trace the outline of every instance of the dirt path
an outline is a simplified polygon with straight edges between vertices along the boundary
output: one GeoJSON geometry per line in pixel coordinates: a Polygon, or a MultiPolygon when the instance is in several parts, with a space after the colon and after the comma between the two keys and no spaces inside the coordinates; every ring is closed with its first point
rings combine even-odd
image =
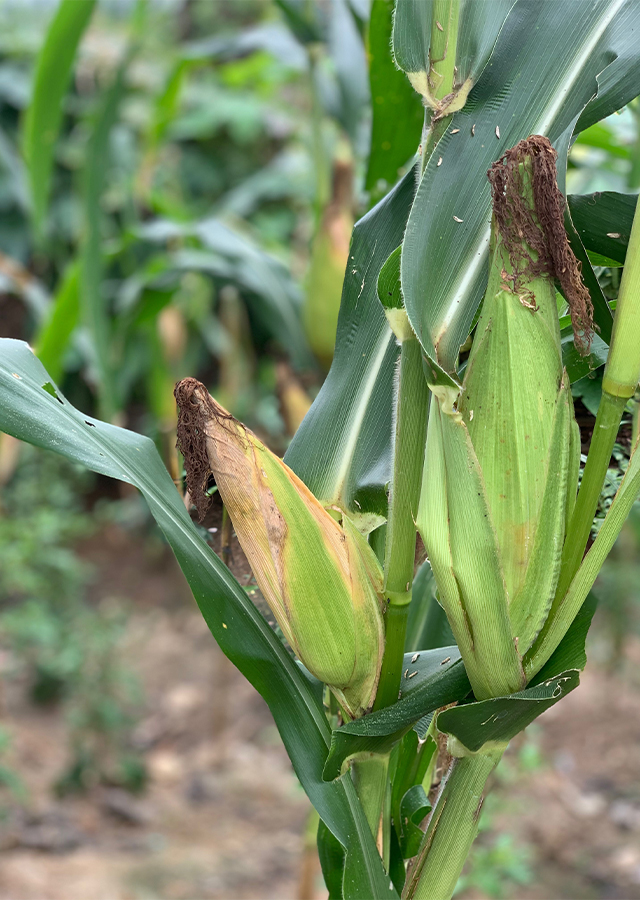
{"type": "MultiPolygon", "coordinates": [[[[264,702],[216,648],[171,557],[163,549],[145,550],[116,529],[84,548],[101,573],[95,599],[128,596],[133,604],[123,655],[142,681],[145,694],[144,712],[133,734],[134,745],[143,753],[150,775],[148,790],[138,799],[118,789],[97,787],[86,796],[56,800],[50,789],[66,760],[65,724],[59,715],[28,705],[19,683],[6,690],[4,724],[13,736],[12,760],[30,789],[27,811],[11,813],[0,825],[0,899],[7,900],[282,900],[300,897],[304,829],[311,808],[296,780],[264,702]]],[[[539,720],[534,736],[543,760],[524,766],[527,744],[515,742],[496,788],[488,829],[480,836],[479,856],[502,835],[510,835],[518,846],[529,846],[532,883],[518,885],[505,876],[503,884],[487,889],[477,878],[461,897],[478,898],[501,893],[507,898],[640,900],[640,685],[637,678],[607,675],[592,666],[579,689],[539,720]]],[[[327,896],[316,870],[316,900],[327,896]]]]}

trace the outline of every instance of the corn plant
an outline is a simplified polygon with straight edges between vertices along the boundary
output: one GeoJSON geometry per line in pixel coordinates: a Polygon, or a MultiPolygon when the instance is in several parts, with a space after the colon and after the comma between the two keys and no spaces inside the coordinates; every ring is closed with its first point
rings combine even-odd
{"type": "Polygon", "coordinates": [[[369,45],[379,48],[391,37],[395,62],[414,89],[389,106],[372,70],[376,170],[396,181],[398,150],[385,170],[385,148],[406,135],[395,119],[411,102],[425,106],[424,129],[415,164],[355,227],[344,282],[334,361],[327,379],[282,462],[193,378],[177,385],[179,447],[184,455],[188,500],[204,513],[212,475],[285,644],[199,534],[149,439],[85,416],[69,404],[26,344],[2,341],[0,428],[22,439],[51,449],[139,487],[178,558],[216,642],[268,702],[297,775],[320,817],[317,848],[331,898],[450,898],[474,838],[487,782],[512,737],[578,685],[594,603],[590,589],[640,491],[638,436],[625,475],[591,546],[589,537],[620,421],[640,378],[640,222],[633,197],[564,197],[567,152],[575,135],[640,95],[640,6],[632,0],[560,3],[555,0],[397,0],[393,21],[387,0],[375,0],[369,45]],[[580,478],[580,443],[569,385],[604,364],[603,391],[587,461],[580,478]],[[625,264],[614,315],[591,265],[589,253],[625,264]],[[416,573],[417,531],[427,557],[416,573]]]}

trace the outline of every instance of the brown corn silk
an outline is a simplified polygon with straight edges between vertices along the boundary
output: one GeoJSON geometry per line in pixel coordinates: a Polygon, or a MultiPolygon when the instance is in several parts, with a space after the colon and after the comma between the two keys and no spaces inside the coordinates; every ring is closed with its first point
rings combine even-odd
{"type": "Polygon", "coordinates": [[[569,244],[564,225],[565,198],[557,186],[556,175],[557,153],[547,138],[539,135],[532,135],[510,149],[492,165],[487,174],[491,184],[494,216],[504,245],[514,268],[514,290],[519,290],[523,282],[541,275],[553,276],[559,282],[570,309],[575,345],[583,355],[589,351],[593,333],[593,308],[589,292],[581,278],[581,266],[569,244]],[[530,175],[523,164],[526,159],[530,168],[530,175]],[[533,210],[527,199],[533,194],[533,210]]]}

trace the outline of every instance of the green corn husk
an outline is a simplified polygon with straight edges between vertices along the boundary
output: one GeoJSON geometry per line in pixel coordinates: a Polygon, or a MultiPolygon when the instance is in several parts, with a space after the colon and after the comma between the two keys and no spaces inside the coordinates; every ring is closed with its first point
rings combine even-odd
{"type": "MultiPolygon", "coordinates": [[[[526,685],[521,659],[534,641],[548,616],[558,579],[567,518],[575,500],[580,452],[579,432],[574,419],[569,380],[563,369],[555,289],[551,273],[530,274],[538,258],[537,250],[521,240],[522,254],[510,254],[503,236],[494,219],[489,282],[461,390],[433,388],[421,498],[417,523],[433,569],[440,597],[462,654],[477,699],[514,693],[526,685]]],[[[523,202],[533,208],[530,168],[525,151],[519,174],[526,190],[523,202]]],[[[534,148],[540,153],[540,138],[534,148]]]]}
{"type": "Polygon", "coordinates": [[[381,610],[382,572],[379,562],[363,536],[345,515],[340,526],[295,474],[247,429],[211,398],[204,386],[193,379],[186,379],[175,389],[180,411],[178,435],[187,470],[188,490],[197,501],[211,472],[260,589],[292,649],[310,672],[330,687],[349,716],[358,717],[373,705],[385,643],[381,610]]]}

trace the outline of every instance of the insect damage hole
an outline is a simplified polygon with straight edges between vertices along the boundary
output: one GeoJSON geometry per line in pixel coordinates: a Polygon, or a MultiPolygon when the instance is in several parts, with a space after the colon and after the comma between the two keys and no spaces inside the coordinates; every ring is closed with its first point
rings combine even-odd
{"type": "Polygon", "coordinates": [[[49,381],[41,386],[43,390],[51,396],[55,398],[60,404],[64,405],[55,388],[53,384],[49,381]]]}

